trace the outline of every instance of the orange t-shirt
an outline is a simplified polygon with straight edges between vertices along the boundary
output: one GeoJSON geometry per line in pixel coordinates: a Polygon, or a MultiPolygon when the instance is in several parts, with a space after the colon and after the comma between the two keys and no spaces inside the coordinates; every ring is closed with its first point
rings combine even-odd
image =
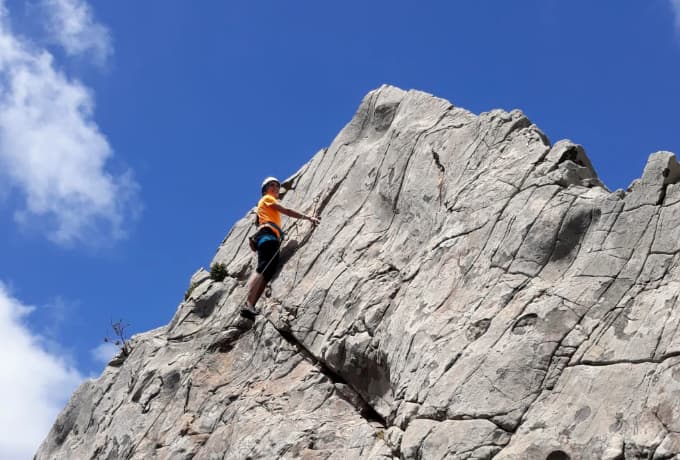
{"type": "MultiPolygon", "coordinates": [[[[274,209],[272,205],[278,203],[274,196],[268,194],[265,195],[259,200],[257,208],[258,222],[261,225],[267,222],[272,222],[281,228],[281,217],[280,212],[274,209]]],[[[281,236],[275,228],[270,227],[279,238],[281,236]]]]}

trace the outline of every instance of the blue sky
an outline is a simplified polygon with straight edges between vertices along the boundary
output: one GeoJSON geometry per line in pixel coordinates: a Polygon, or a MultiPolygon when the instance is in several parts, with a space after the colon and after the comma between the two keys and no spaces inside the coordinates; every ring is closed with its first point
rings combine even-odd
{"type": "Polygon", "coordinates": [[[624,188],[641,173],[649,153],[659,150],[680,151],[677,110],[680,105],[680,0],[581,0],[562,2],[551,0],[455,2],[451,1],[235,2],[36,0],[0,0],[4,10],[0,24],[0,334],[3,338],[3,372],[0,379],[0,426],[6,434],[0,442],[0,458],[30,458],[75,386],[84,378],[100,374],[106,350],[99,348],[112,320],[124,319],[132,334],[164,325],[170,320],[194,271],[209,262],[230,226],[258,201],[260,179],[269,175],[287,177],[325,146],[352,117],[364,94],[384,83],[427,91],[477,113],[495,108],[520,109],[554,141],[568,138],[584,146],[604,182],[612,189],[624,188]],[[32,416],[17,421],[13,407],[32,416]]]}

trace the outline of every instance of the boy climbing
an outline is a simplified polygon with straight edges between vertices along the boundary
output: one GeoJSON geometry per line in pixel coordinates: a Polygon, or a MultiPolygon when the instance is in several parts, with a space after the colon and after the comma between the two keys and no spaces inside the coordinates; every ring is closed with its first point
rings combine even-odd
{"type": "Polygon", "coordinates": [[[248,283],[248,293],[246,304],[241,307],[241,315],[252,320],[258,313],[255,306],[266,285],[272,278],[278,266],[280,246],[283,235],[281,228],[281,214],[298,219],[307,219],[315,225],[319,224],[320,220],[317,216],[309,216],[292,209],[285,207],[278,202],[280,187],[280,182],[274,177],[267,177],[263,182],[261,187],[262,197],[258,203],[257,210],[257,218],[258,230],[252,239],[252,243],[258,254],[258,261],[256,269],[252,274],[248,283]]]}

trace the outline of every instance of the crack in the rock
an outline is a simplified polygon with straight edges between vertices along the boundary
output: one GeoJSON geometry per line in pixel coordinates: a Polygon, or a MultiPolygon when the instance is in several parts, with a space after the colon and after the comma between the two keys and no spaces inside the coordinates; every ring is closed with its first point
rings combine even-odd
{"type": "MultiPolygon", "coordinates": [[[[332,245],[336,238],[344,229],[356,214],[360,211],[363,203],[355,211],[351,216],[345,219],[339,230],[333,234],[331,238],[323,245],[323,249],[316,254],[316,255],[308,265],[306,269],[301,278],[305,278],[307,276],[323,253],[332,245]]],[[[356,157],[352,165],[348,170],[345,176],[337,183],[340,184],[346,179],[354,164],[359,159],[356,157]]],[[[335,189],[336,192],[339,186],[339,185],[335,189]]]]}
{"type": "Polygon", "coordinates": [[[562,272],[562,276],[570,271],[574,266],[579,259],[580,254],[585,242],[591,237],[592,239],[591,234],[595,232],[595,227],[599,221],[600,214],[598,208],[591,208],[590,213],[590,217],[588,227],[585,234],[580,238],[578,245],[578,249],[575,254],[568,266],[562,272]]]}
{"type": "Polygon", "coordinates": [[[317,174],[320,169],[320,165],[322,164],[326,157],[329,151],[329,148],[326,148],[321,151],[323,152],[317,166],[313,169],[312,177],[310,179],[307,186],[306,192],[309,192],[309,190],[312,186],[316,177],[317,174]]]}
{"type": "Polygon", "coordinates": [[[187,382],[187,388],[184,402],[183,411],[181,412],[186,413],[190,397],[192,386],[192,380],[190,376],[187,382]]]}
{"type": "Polygon", "coordinates": [[[440,160],[439,152],[436,152],[434,148],[431,148],[432,155],[436,165],[439,170],[438,191],[438,201],[440,206],[442,205],[444,185],[445,181],[445,175],[446,171],[440,160]]]}
{"type": "Polygon", "coordinates": [[[470,234],[482,229],[488,224],[488,220],[482,224],[476,227],[466,230],[460,232],[453,235],[448,235],[444,238],[436,242],[431,248],[432,251],[435,251],[441,248],[442,245],[447,242],[470,234]]]}
{"type": "MultiPolygon", "coordinates": [[[[349,266],[345,266],[331,282],[328,287],[324,289],[324,293],[323,298],[319,304],[319,310],[324,305],[329,293],[330,293],[331,289],[335,283],[349,268],[349,266]]],[[[310,326],[310,329],[315,330],[316,323],[319,318],[318,313],[310,326]]],[[[341,319],[337,322],[340,323],[341,319]]]]}
{"type": "MultiPolygon", "coordinates": [[[[336,332],[340,326],[344,321],[350,310],[346,309],[338,320],[330,323],[328,328],[326,329],[325,336],[335,338],[341,337],[336,332]]],[[[347,290],[352,293],[358,293],[360,289],[367,283],[371,281],[375,281],[384,274],[377,273],[371,278],[359,280],[347,290]]],[[[331,284],[326,292],[322,303],[323,305],[331,288],[340,275],[331,283],[331,284]]],[[[353,303],[357,301],[358,294],[353,298],[351,293],[350,296],[346,303],[353,303]]],[[[366,332],[372,337],[371,331],[366,326],[366,332]]],[[[355,323],[351,321],[349,326],[350,330],[355,323]]],[[[365,316],[360,316],[359,320],[363,322],[365,316]]],[[[316,325],[316,318],[311,328],[313,329],[316,325]]],[[[399,291],[400,288],[398,284],[395,294],[399,291]]],[[[365,307],[366,310],[372,306],[371,304],[365,307]]],[[[380,318],[384,317],[385,312],[384,310],[380,318]]],[[[373,305],[380,305],[379,301],[373,305]]]]}
{"type": "Polygon", "coordinates": [[[330,189],[320,201],[316,212],[320,215],[323,212],[330,201],[335,195],[341,186],[353,170],[355,165],[359,158],[359,156],[356,156],[342,178],[339,179],[330,189]]]}
{"type": "MultiPolygon", "coordinates": [[[[126,401],[125,402],[125,398],[121,398],[121,399],[116,407],[111,410],[107,411],[107,414],[105,414],[104,419],[108,414],[109,418],[109,419],[107,423],[105,425],[106,430],[110,427],[114,420],[114,415],[126,401]]],[[[104,420],[101,421],[104,422],[104,420]]]]}
{"type": "MultiPolygon", "coordinates": [[[[500,118],[500,122],[498,123],[497,128],[500,128],[504,125],[511,125],[503,131],[500,139],[494,138],[490,148],[494,148],[510,139],[511,135],[526,128],[530,128],[532,124],[530,120],[524,114],[520,113],[518,117],[509,121],[500,118]]],[[[550,144],[544,134],[538,130],[534,130],[539,136],[544,145],[549,147],[550,144]]],[[[498,131],[494,128],[494,132],[498,131]]]]}
{"type": "MultiPolygon", "coordinates": [[[[467,374],[460,385],[461,387],[466,385],[467,383],[485,363],[487,356],[483,355],[473,367],[472,371],[467,374]]],[[[515,295],[526,287],[529,281],[527,279],[514,289],[505,305],[509,304],[513,300],[515,295]]],[[[514,324],[514,320],[505,331],[497,337],[497,338],[487,349],[493,349],[498,343],[512,328],[514,324]]],[[[543,294],[543,292],[539,292],[525,303],[517,317],[521,317],[527,307],[543,294]]],[[[467,342],[458,353],[462,358],[465,352],[471,345],[475,341],[467,342]]],[[[443,372],[435,381],[431,387],[435,387],[439,382],[448,372],[443,372]]],[[[448,371],[461,359],[457,358],[448,370],[448,371]]]]}
{"type": "MultiPolygon", "coordinates": [[[[286,190],[281,190],[279,195],[282,199],[289,191],[295,191],[300,184],[302,178],[307,172],[310,168],[312,163],[311,161],[306,163],[292,176],[284,180],[281,184],[281,188],[286,190]]],[[[325,154],[328,149],[324,148],[319,152],[316,153],[321,153],[321,158],[323,158],[325,154]]]]}
{"type": "MultiPolygon", "coordinates": [[[[603,316],[596,326],[591,329],[579,346],[576,352],[581,357],[586,355],[590,350],[602,337],[606,331],[617,318],[618,316],[613,319],[605,326],[603,323],[615,310],[619,309],[623,310],[625,307],[617,307],[620,303],[631,291],[635,286],[638,278],[643,269],[644,263],[640,268],[635,279],[625,278],[620,276],[627,264],[624,264],[612,278],[612,280],[599,297],[580,319],[578,324],[581,324],[586,317],[594,307],[598,305],[599,300],[605,297],[611,287],[615,285],[616,281],[623,280],[627,280],[631,283],[612,305],[612,306],[603,316]],[[591,345],[580,351],[581,346],[590,342],[594,338],[591,345]]],[[[642,232],[636,241],[631,247],[637,248],[644,237],[646,232],[642,232]]],[[[619,212],[613,221],[617,222],[623,212],[619,212]]],[[[609,227],[608,236],[615,225],[614,224],[609,227]]],[[[654,216],[650,216],[650,219],[646,222],[648,226],[654,216]]],[[[628,260],[633,257],[634,252],[630,255],[628,260]]],[[[603,244],[607,241],[604,239],[603,244]]]]}
{"type": "Polygon", "coordinates": [[[657,358],[652,357],[652,358],[627,359],[607,360],[598,361],[592,360],[581,360],[574,364],[570,364],[566,367],[588,366],[599,367],[622,364],[654,364],[658,365],[670,359],[680,356],[680,351],[674,351],[672,352],[666,353],[657,358]]]}
{"type": "MultiPolygon", "coordinates": [[[[145,439],[150,431],[164,413],[168,406],[172,402],[179,391],[183,386],[182,382],[179,380],[177,387],[174,391],[172,397],[169,397],[165,405],[159,410],[157,414],[138,439],[138,440],[130,445],[130,448],[124,456],[125,460],[130,460],[138,448],[145,439]]],[[[195,370],[206,354],[207,350],[204,350],[193,363],[186,373],[187,377],[187,381],[191,376],[192,372],[195,370]]],[[[179,375],[180,380],[181,380],[181,375],[179,375]]]]}
{"type": "MultiPolygon", "coordinates": [[[[325,244],[323,250],[318,253],[317,255],[308,266],[302,277],[303,278],[309,273],[313,266],[324,251],[334,242],[336,237],[340,234],[345,227],[363,208],[373,192],[378,183],[380,176],[380,171],[389,151],[394,134],[393,133],[387,143],[387,145],[381,157],[380,163],[376,171],[376,175],[370,188],[367,192],[362,202],[350,216],[344,220],[344,222],[340,229],[332,236],[328,243],[325,244]]],[[[353,168],[359,157],[356,157],[352,165],[348,170],[346,175],[342,180],[338,181],[338,185],[344,182],[353,168]]]]}
{"type": "Polygon", "coordinates": [[[673,311],[678,299],[678,293],[671,299],[672,304],[670,308],[667,308],[667,313],[665,318],[662,324],[662,328],[652,352],[652,357],[656,356],[660,345],[663,339],[664,333],[666,329],[666,325],[673,311]]]}
{"type": "Polygon", "coordinates": [[[440,173],[445,174],[446,171],[440,160],[440,153],[436,152],[434,148],[431,148],[431,152],[436,165],[440,172],[440,173]]]}
{"type": "MultiPolygon", "coordinates": [[[[470,169],[469,166],[480,145],[484,144],[487,148],[487,152],[489,148],[484,139],[492,130],[492,126],[488,126],[485,131],[479,134],[479,129],[475,130],[478,133],[462,154],[461,157],[466,159],[466,164],[461,170],[461,174],[459,178],[462,178],[465,173],[471,170],[475,170],[479,168],[474,168],[470,169]]],[[[478,125],[484,124],[478,119],[476,121],[478,125]]]]}
{"type": "Polygon", "coordinates": [[[355,395],[361,402],[363,407],[357,407],[355,403],[349,398],[344,398],[342,394],[336,392],[338,395],[356,409],[357,413],[370,422],[377,422],[383,427],[387,426],[385,419],[374,409],[354,387],[343,379],[342,376],[331,370],[322,360],[315,357],[302,343],[298,341],[294,335],[287,331],[278,328],[276,324],[268,318],[264,319],[278,332],[283,339],[296,349],[301,356],[316,367],[319,371],[333,383],[345,385],[346,387],[351,388],[355,395]]]}
{"type": "MultiPolygon", "coordinates": [[[[394,215],[398,214],[398,204],[402,189],[408,173],[408,169],[412,158],[415,154],[419,142],[422,137],[428,135],[430,130],[436,127],[446,116],[453,107],[454,106],[449,106],[434,123],[433,125],[428,128],[423,129],[416,137],[406,161],[398,188],[395,197],[392,209],[393,213],[392,220],[394,220],[394,215]]],[[[391,221],[389,227],[391,227],[391,221]]]]}
{"type": "Polygon", "coordinates": [[[527,273],[519,272],[531,278],[538,276],[550,261],[554,252],[560,229],[564,223],[569,210],[575,201],[573,198],[569,203],[561,201],[552,208],[548,207],[559,193],[557,189],[554,194],[546,201],[527,230],[523,233],[521,241],[516,250],[512,255],[512,260],[508,267],[508,273],[516,273],[510,270],[514,263],[524,261],[534,263],[538,265],[535,260],[519,259],[517,258],[532,232],[539,221],[544,210],[549,210],[566,205],[566,209],[561,213],[559,222],[550,238],[550,242],[551,248],[549,253],[544,259],[543,263],[535,273],[527,273]]]}
{"type": "Polygon", "coordinates": [[[510,411],[490,413],[486,414],[480,413],[473,413],[457,414],[450,416],[445,413],[432,414],[428,415],[419,415],[409,422],[409,424],[416,420],[429,420],[437,422],[456,421],[460,421],[481,420],[490,422],[497,428],[502,431],[511,434],[516,430],[511,427],[501,425],[493,418],[497,418],[507,416],[515,410],[510,410],[510,411]]]}
{"type": "MultiPolygon", "coordinates": [[[[600,332],[589,348],[585,350],[581,356],[584,356],[592,347],[596,346],[599,341],[605,335],[607,331],[618,319],[623,312],[632,305],[635,299],[634,296],[627,300],[626,304],[619,308],[617,303],[608,313],[613,313],[610,315],[611,319],[600,330],[600,332]],[[616,310],[620,310],[617,313],[616,310]]],[[[645,253],[644,261],[640,264],[634,280],[632,280],[632,284],[626,294],[638,284],[639,277],[644,270],[644,267],[649,256],[649,250],[651,249],[653,242],[653,236],[645,253]]],[[[637,242],[633,247],[638,247],[647,232],[642,232],[637,242]]],[[[652,215],[647,224],[647,228],[650,222],[657,216],[652,215]]],[[[619,274],[627,265],[627,264],[620,269],[619,274]]],[[[634,257],[634,252],[630,257],[629,261],[634,257]]],[[[589,334],[588,341],[591,339],[589,334]]],[[[603,318],[603,321],[606,317],[606,314],[603,318]]],[[[618,280],[618,273],[616,278],[618,280]]],[[[624,296],[620,299],[623,300],[624,296]]],[[[654,231],[656,232],[656,226],[654,231]]]]}
{"type": "MultiPolygon", "coordinates": [[[[521,180],[517,190],[510,195],[504,203],[500,211],[495,214],[496,218],[488,235],[492,235],[501,218],[512,201],[517,195],[523,191],[523,186],[527,179],[529,178],[536,167],[549,153],[549,148],[546,148],[542,155],[539,158],[525,174],[521,180]]],[[[473,261],[469,265],[464,274],[467,276],[472,269],[474,267],[489,243],[490,238],[487,238],[483,246],[477,254],[473,261]]],[[[458,200],[459,194],[456,200],[458,200]]]]}

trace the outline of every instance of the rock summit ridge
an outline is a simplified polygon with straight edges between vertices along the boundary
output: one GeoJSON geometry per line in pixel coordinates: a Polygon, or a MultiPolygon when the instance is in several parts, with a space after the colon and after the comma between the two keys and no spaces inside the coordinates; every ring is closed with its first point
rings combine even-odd
{"type": "Polygon", "coordinates": [[[383,86],[366,95],[354,117],[336,138],[283,184],[283,202],[322,215],[322,224],[289,223],[282,251],[283,266],[271,286],[272,294],[259,302],[264,314],[254,325],[237,314],[253,264],[246,237],[253,232],[251,212],[233,226],[212,260],[226,265],[227,277],[215,282],[203,268],[191,277],[189,293],[167,326],[133,337],[131,355],[76,391],[37,453],[36,459],[225,459],[288,458],[323,459],[680,459],[680,314],[677,307],[680,290],[680,165],[669,151],[651,155],[642,175],[627,191],[610,191],[602,184],[583,148],[567,140],[553,144],[522,112],[494,110],[477,115],[426,93],[383,86]]]}

